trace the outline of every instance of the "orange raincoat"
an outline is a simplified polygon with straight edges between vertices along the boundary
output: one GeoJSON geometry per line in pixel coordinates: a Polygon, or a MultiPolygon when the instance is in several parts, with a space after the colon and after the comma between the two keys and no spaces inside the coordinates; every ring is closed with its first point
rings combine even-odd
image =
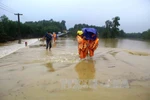
{"type": "Polygon", "coordinates": [[[53,37],[55,43],[57,37],[55,32],[54,34],[53,32],[53,37]]]}
{"type": "Polygon", "coordinates": [[[87,48],[87,41],[80,36],[78,34],[77,37],[76,36],[78,43],[78,48],[79,56],[81,59],[86,57],[88,51],[87,48]]]}
{"type": "Polygon", "coordinates": [[[98,46],[99,40],[97,37],[96,40],[88,40],[88,45],[89,43],[88,48],[88,50],[90,57],[94,56],[94,52],[98,46]]]}

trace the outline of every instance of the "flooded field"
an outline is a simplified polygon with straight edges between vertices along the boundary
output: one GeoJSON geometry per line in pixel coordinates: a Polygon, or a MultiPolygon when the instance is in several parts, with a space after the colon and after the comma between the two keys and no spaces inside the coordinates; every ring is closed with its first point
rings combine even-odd
{"type": "MultiPolygon", "coordinates": [[[[107,39],[109,40],[100,40],[99,48],[95,51],[95,55],[92,59],[87,57],[85,60],[80,60],[78,56],[77,47],[77,43],[75,39],[63,38],[59,38],[53,46],[51,51],[47,51],[43,45],[43,43],[39,41],[24,48],[22,48],[11,54],[4,57],[0,58],[0,100],[48,100],[52,99],[53,100],[84,100],[133,100],[150,100],[150,62],[150,42],[123,39],[121,40],[114,39],[116,40],[107,39]]],[[[0,47],[3,48],[3,45],[0,47]]]]}

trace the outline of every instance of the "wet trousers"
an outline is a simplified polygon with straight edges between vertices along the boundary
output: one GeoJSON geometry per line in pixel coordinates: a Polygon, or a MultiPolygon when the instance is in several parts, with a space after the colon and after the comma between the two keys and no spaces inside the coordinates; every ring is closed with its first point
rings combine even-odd
{"type": "Polygon", "coordinates": [[[51,44],[51,40],[46,40],[46,49],[48,49],[48,46],[50,50],[52,46],[51,44]]]}
{"type": "Polygon", "coordinates": [[[92,57],[94,56],[94,49],[88,49],[89,56],[92,57]]]}
{"type": "Polygon", "coordinates": [[[54,37],[54,43],[56,41],[56,37],[54,37]]]}
{"type": "Polygon", "coordinates": [[[82,59],[86,57],[88,53],[88,50],[87,49],[83,50],[82,49],[78,49],[80,59],[81,58],[82,59]]]}

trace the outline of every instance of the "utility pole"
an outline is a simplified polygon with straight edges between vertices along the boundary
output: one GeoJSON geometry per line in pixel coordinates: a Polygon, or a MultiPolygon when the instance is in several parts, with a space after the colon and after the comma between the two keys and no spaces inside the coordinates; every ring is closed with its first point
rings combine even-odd
{"type": "Polygon", "coordinates": [[[17,14],[13,14],[18,16],[18,39],[19,39],[18,43],[21,44],[21,39],[20,26],[20,15],[24,15],[22,14],[18,14],[20,13],[17,14]]]}

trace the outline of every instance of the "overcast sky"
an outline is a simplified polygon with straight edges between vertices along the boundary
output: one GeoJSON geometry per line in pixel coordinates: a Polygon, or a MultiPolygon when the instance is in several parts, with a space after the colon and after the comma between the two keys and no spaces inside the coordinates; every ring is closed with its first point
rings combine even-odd
{"type": "Polygon", "coordinates": [[[121,23],[120,29],[122,29],[126,32],[142,32],[148,29],[150,29],[150,0],[0,0],[0,15],[1,17],[4,13],[9,19],[13,20],[17,20],[17,16],[16,16],[12,13],[20,13],[24,15],[20,18],[22,22],[29,21],[35,21],[44,20],[42,19],[48,20],[52,19],[56,21],[58,21],[65,20],[67,28],[73,27],[76,24],[83,23],[91,25],[102,26],[104,26],[106,20],[112,20],[113,17],[118,16],[120,17],[120,25],[121,23]]]}

